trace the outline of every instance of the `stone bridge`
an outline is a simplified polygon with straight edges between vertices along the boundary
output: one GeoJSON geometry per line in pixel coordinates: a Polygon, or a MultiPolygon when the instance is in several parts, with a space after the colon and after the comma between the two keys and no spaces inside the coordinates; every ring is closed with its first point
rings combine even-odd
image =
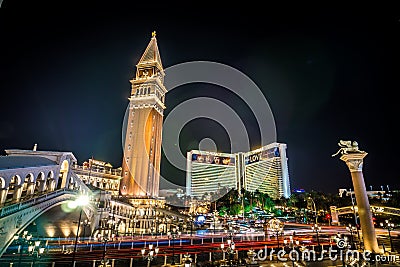
{"type": "MultiPolygon", "coordinates": [[[[357,214],[358,210],[357,206],[350,206],[337,208],[336,206],[331,206],[330,210],[331,212],[332,223],[335,224],[339,223],[339,219],[338,216],[346,214],[352,214],[356,212],[357,214]]],[[[380,213],[397,216],[400,216],[400,209],[391,207],[370,205],[372,206],[370,206],[372,212],[375,213],[380,213]]]]}
{"type": "MultiPolygon", "coordinates": [[[[148,234],[158,232],[166,232],[171,228],[187,222],[187,216],[165,208],[165,201],[161,199],[143,198],[123,199],[116,195],[118,175],[98,172],[94,170],[77,167],[77,160],[71,152],[61,152],[11,149],[6,151],[7,156],[0,156],[0,245],[0,258],[14,240],[14,236],[19,235],[35,220],[40,220],[45,212],[51,212],[51,216],[63,213],[62,209],[58,210],[53,208],[64,207],[69,203],[77,199],[79,195],[88,195],[90,199],[89,205],[82,208],[87,219],[90,224],[90,231],[85,233],[95,238],[113,231],[119,235],[148,234]]],[[[68,229],[73,236],[82,235],[81,228],[78,232],[78,223],[68,229]]],[[[69,219],[73,220],[72,216],[68,215],[69,219]]]]}

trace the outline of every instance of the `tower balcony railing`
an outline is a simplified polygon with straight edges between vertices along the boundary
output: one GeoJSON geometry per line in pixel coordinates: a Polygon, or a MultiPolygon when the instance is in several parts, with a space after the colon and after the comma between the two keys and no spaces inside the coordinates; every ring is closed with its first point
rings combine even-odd
{"type": "MultiPolygon", "coordinates": [[[[96,167],[92,167],[91,170],[91,172],[99,173],[104,174],[108,174],[117,176],[121,176],[122,170],[117,168],[117,169],[100,168],[96,167]]],[[[77,165],[72,165],[72,168],[76,170],[90,171],[90,168],[85,166],[77,165]]]]}

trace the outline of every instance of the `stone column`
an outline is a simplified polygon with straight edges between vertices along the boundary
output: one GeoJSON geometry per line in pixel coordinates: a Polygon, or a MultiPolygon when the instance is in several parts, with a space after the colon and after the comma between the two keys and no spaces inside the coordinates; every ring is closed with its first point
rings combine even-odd
{"type": "Polygon", "coordinates": [[[352,153],[344,154],[339,158],[346,163],[350,171],[352,179],[360,221],[362,233],[364,244],[364,249],[373,253],[380,253],[376,237],[375,230],[372,219],[372,215],[368,198],[367,194],[363,175],[362,171],[363,163],[363,159],[367,154],[365,151],[360,153],[352,153]]]}

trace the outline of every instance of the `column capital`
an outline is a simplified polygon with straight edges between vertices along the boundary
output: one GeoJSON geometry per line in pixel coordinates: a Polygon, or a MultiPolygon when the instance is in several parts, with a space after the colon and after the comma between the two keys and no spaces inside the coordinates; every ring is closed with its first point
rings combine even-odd
{"type": "Polygon", "coordinates": [[[353,153],[343,154],[340,158],[341,160],[345,162],[351,172],[360,172],[362,171],[363,163],[363,158],[369,153],[363,152],[361,153],[353,153]]]}

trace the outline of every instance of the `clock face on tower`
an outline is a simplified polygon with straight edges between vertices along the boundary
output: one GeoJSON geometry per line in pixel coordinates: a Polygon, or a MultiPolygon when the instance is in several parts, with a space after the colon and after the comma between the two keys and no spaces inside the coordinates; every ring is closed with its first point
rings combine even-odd
{"type": "Polygon", "coordinates": [[[152,70],[150,69],[142,69],[144,70],[140,70],[139,73],[139,78],[143,78],[145,79],[152,76],[152,70]]]}

